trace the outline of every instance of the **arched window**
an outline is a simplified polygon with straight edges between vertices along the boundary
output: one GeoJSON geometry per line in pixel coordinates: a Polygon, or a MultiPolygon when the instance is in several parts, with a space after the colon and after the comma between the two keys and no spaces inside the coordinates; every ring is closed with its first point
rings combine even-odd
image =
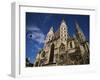
{"type": "Polygon", "coordinates": [[[70,44],[70,48],[73,48],[72,43],[71,41],[70,44]]]}
{"type": "Polygon", "coordinates": [[[64,29],[65,31],[65,26],[64,29]]]}
{"type": "Polygon", "coordinates": [[[72,41],[70,42],[69,43],[69,47],[71,48],[75,48],[75,43],[76,42],[72,41]]]}
{"type": "Polygon", "coordinates": [[[54,55],[54,51],[55,45],[53,44],[52,43],[51,47],[49,60],[49,63],[53,63],[54,55]]]}
{"type": "Polygon", "coordinates": [[[61,42],[60,50],[63,51],[65,50],[65,45],[62,43],[61,42]]]}

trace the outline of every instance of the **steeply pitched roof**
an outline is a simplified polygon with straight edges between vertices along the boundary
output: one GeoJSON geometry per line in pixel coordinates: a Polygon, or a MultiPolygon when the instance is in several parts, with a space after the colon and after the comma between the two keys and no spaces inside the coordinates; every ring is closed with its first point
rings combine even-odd
{"type": "Polygon", "coordinates": [[[60,38],[60,29],[58,29],[54,34],[53,40],[60,38]]]}

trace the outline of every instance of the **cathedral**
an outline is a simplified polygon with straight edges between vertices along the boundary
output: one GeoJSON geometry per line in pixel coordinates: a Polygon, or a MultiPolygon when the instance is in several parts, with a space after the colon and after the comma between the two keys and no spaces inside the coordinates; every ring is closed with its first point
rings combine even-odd
{"type": "Polygon", "coordinates": [[[89,43],[86,39],[86,38],[79,25],[76,21],[75,24],[76,27],[75,30],[76,31],[74,35],[72,36],[71,37],[69,33],[68,32],[68,27],[65,21],[63,19],[62,21],[59,28],[56,32],[53,31],[53,27],[51,27],[45,39],[44,46],[37,54],[36,58],[35,59],[34,66],[51,66],[66,65],[77,65],[88,64],[90,63],[89,48],[89,43]]]}

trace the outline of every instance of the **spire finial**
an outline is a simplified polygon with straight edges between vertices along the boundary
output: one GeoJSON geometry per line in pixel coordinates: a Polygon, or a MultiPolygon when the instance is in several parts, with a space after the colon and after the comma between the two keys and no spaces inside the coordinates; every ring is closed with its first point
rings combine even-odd
{"type": "Polygon", "coordinates": [[[62,22],[65,22],[64,15],[62,18],[62,22]]]}
{"type": "Polygon", "coordinates": [[[50,31],[53,31],[53,25],[50,29],[50,31]]]}

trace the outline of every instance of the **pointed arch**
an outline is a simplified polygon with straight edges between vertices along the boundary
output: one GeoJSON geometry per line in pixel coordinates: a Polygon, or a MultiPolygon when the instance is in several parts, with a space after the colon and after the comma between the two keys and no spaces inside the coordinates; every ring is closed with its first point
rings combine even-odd
{"type": "Polygon", "coordinates": [[[60,51],[64,51],[65,50],[65,46],[62,42],[60,46],[60,51]]]}
{"type": "Polygon", "coordinates": [[[50,52],[49,63],[53,63],[54,55],[54,46],[55,48],[54,42],[51,46],[50,52]]]}

